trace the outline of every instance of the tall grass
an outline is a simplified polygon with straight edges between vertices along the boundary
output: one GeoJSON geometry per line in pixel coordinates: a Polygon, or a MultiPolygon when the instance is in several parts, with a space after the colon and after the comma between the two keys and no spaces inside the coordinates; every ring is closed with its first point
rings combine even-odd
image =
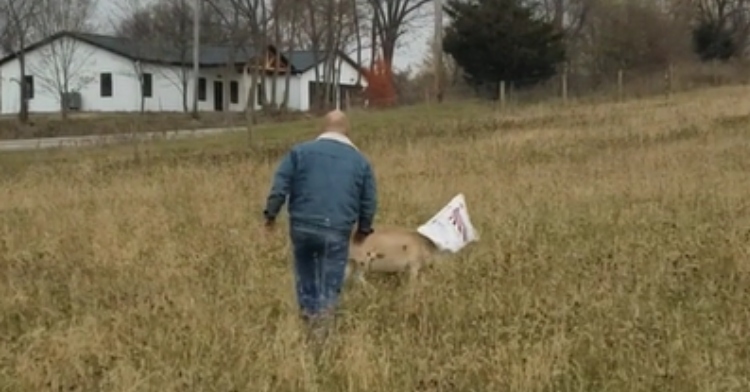
{"type": "Polygon", "coordinates": [[[259,217],[277,156],[285,149],[277,142],[258,145],[251,155],[227,147],[184,157],[154,149],[145,157],[91,155],[62,163],[36,162],[0,184],[0,391],[539,391],[747,391],[750,387],[750,203],[750,145],[745,88],[728,88],[677,96],[665,104],[660,99],[586,106],[538,106],[509,113],[457,111],[452,119],[394,117],[374,128],[360,121],[352,139],[371,157],[378,178],[381,203],[376,222],[416,227],[462,191],[482,240],[424,274],[414,297],[406,295],[405,279],[369,276],[374,293],[352,285],[344,292],[340,324],[323,357],[315,360],[296,318],[286,225],[266,235],[259,217]]]}

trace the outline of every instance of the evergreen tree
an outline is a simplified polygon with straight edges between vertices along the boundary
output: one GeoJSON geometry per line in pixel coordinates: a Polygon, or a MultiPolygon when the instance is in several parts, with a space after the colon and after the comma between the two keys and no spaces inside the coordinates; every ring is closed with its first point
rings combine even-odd
{"type": "Polygon", "coordinates": [[[724,28],[717,21],[702,21],[693,32],[693,47],[695,51],[703,61],[714,60],[726,60],[737,54],[738,48],[732,35],[728,29],[724,28]]]}
{"type": "Polygon", "coordinates": [[[452,19],[443,40],[443,48],[456,62],[463,69],[467,82],[477,87],[492,85],[495,92],[500,82],[504,81],[518,87],[532,85],[548,79],[553,76],[557,65],[565,60],[565,51],[562,36],[551,23],[536,18],[533,9],[521,0],[449,0],[445,12],[452,19]]]}

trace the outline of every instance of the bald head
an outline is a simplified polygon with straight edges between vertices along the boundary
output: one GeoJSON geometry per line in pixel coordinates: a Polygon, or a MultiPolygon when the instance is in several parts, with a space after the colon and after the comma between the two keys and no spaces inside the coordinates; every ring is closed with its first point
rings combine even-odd
{"type": "Polygon", "coordinates": [[[323,132],[334,132],[346,135],[349,133],[349,122],[347,117],[342,111],[338,110],[333,111],[329,112],[324,116],[323,127],[323,132]]]}

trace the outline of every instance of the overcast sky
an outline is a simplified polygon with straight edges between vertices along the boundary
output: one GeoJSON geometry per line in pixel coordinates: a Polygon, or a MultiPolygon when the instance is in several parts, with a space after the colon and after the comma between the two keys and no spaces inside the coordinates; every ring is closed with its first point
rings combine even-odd
{"type": "MultiPolygon", "coordinates": [[[[401,37],[394,61],[394,68],[400,70],[404,69],[410,65],[417,66],[424,57],[428,49],[428,41],[433,32],[433,25],[430,17],[432,7],[428,7],[424,10],[425,16],[414,22],[415,26],[411,27],[408,33],[401,37]]],[[[115,20],[121,12],[116,4],[125,2],[121,0],[98,0],[97,23],[102,29],[101,34],[112,33],[113,24],[115,20]]],[[[369,58],[369,52],[363,54],[364,59],[369,58]]],[[[150,0],[140,0],[147,3],[150,0]]]]}

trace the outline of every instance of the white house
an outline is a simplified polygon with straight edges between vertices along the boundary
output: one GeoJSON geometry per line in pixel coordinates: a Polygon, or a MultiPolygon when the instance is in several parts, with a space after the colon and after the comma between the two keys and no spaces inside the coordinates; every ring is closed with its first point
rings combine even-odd
{"type": "MultiPolygon", "coordinates": [[[[192,108],[193,87],[192,68],[192,48],[186,48],[181,54],[174,49],[151,46],[147,43],[137,43],[125,38],[81,33],[61,32],[28,46],[25,50],[26,69],[25,84],[28,88],[29,112],[34,113],[60,112],[62,99],[71,110],[91,112],[127,112],[140,111],[142,106],[145,111],[183,111],[183,99],[192,108]],[[70,94],[62,97],[65,90],[70,94]]],[[[261,107],[260,98],[265,94],[265,102],[284,102],[286,86],[286,73],[290,73],[287,107],[292,110],[307,111],[310,107],[312,93],[316,86],[321,86],[327,63],[322,52],[317,56],[312,51],[296,51],[280,54],[280,64],[276,64],[276,49],[270,45],[263,53],[249,48],[237,49],[232,57],[228,47],[202,46],[200,52],[198,98],[200,111],[240,111],[245,109],[249,94],[255,94],[256,109],[261,107]],[[251,85],[253,71],[260,62],[264,63],[254,89],[251,85]],[[274,82],[276,86],[276,98],[272,96],[274,82]],[[266,56],[259,62],[257,55],[266,56]],[[320,76],[316,80],[316,67],[320,76]]],[[[20,65],[16,53],[0,58],[0,114],[18,113],[20,107],[20,65]]],[[[339,89],[330,95],[342,101],[361,93],[366,83],[358,65],[343,53],[337,53],[334,70],[338,78],[339,89]]]]}

